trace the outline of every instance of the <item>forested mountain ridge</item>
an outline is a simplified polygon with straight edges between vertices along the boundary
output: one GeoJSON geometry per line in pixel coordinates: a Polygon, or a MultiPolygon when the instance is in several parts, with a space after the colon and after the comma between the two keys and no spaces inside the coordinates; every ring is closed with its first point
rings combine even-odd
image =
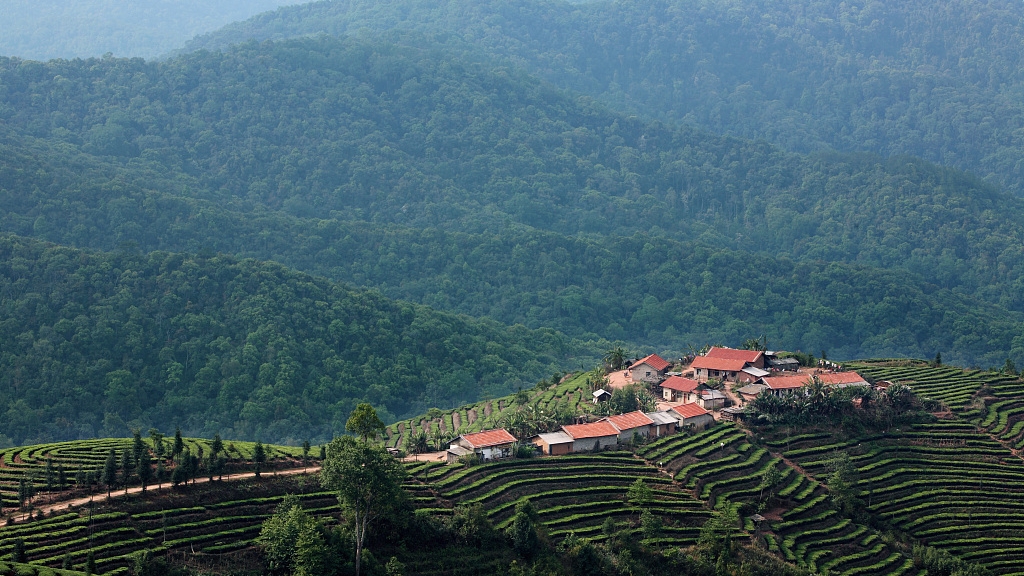
{"type": "Polygon", "coordinates": [[[1024,54],[1024,6],[1011,0],[883,3],[876,0],[802,0],[785,2],[705,0],[675,0],[572,3],[546,0],[424,2],[420,0],[317,2],[263,14],[192,41],[185,49],[220,48],[250,39],[277,39],[325,33],[337,35],[407,28],[440,38],[461,49],[503,58],[560,85],[600,98],[615,108],[673,122],[689,122],[719,133],[767,140],[803,153],[828,147],[848,151],[869,151],[887,156],[905,154],[970,171],[1024,195],[1024,173],[1015,153],[1023,146],[1024,104],[1020,100],[1024,54]]]}
{"type": "Polygon", "coordinates": [[[441,312],[297,273],[278,264],[216,256],[155,252],[93,253],[5,235],[0,238],[0,407],[0,435],[17,443],[107,435],[124,436],[130,427],[172,429],[177,425],[191,434],[209,436],[218,432],[233,437],[295,442],[330,438],[340,430],[357,402],[372,402],[385,415],[408,416],[437,405],[454,405],[488,395],[501,395],[551,374],[581,350],[576,344],[550,330],[528,330],[441,312]]]}
{"type": "Polygon", "coordinates": [[[290,3],[286,0],[218,0],[214,2],[190,0],[79,0],[72,2],[57,0],[3,0],[0,4],[0,55],[40,60],[56,58],[97,57],[110,52],[123,57],[154,57],[176,48],[196,35],[214,30],[223,25],[290,3]]]}
{"type": "MultiPolygon", "coordinates": [[[[768,146],[624,117],[586,99],[575,99],[529,77],[457,57],[424,38],[400,36],[389,42],[321,38],[238,47],[225,53],[198,52],[165,62],[120,59],[41,63],[0,59],[0,117],[6,122],[9,152],[2,157],[4,230],[85,246],[114,239],[86,232],[97,224],[83,216],[88,210],[129,210],[132,203],[108,201],[124,194],[127,183],[261,215],[268,209],[294,215],[481,232],[512,221],[565,234],[650,234],[801,259],[837,260],[879,267],[908,269],[940,287],[973,295],[1013,310],[1024,310],[1024,202],[964,174],[912,159],[826,154],[804,157],[768,146]],[[14,157],[53,169],[23,169],[14,157]],[[83,169],[95,173],[86,181],[78,176],[83,169]],[[83,168],[64,169],[72,161],[83,168]]],[[[155,248],[146,220],[120,222],[119,238],[155,248]]],[[[165,210],[148,210],[166,220],[165,210]]]]}
{"type": "Polygon", "coordinates": [[[60,242],[110,250],[135,247],[151,250],[218,252],[275,260],[311,273],[377,288],[389,296],[535,328],[550,327],[584,340],[617,339],[672,351],[711,341],[738,343],[751,334],[771,334],[776,346],[830,351],[834,357],[911,355],[928,357],[941,349],[948,360],[987,366],[1000,364],[1005,357],[1024,358],[1024,341],[1020,337],[1020,314],[929,284],[913,273],[816,261],[800,262],[638,233],[630,237],[573,237],[510,223],[477,233],[293,215],[281,211],[232,209],[207,200],[183,197],[142,187],[136,180],[159,185],[166,176],[150,170],[129,171],[101,163],[93,165],[86,154],[65,156],[66,167],[48,164],[50,149],[36,141],[35,146],[5,147],[7,166],[0,178],[36,192],[24,199],[39,203],[19,210],[15,193],[0,194],[4,227],[60,242]]]}

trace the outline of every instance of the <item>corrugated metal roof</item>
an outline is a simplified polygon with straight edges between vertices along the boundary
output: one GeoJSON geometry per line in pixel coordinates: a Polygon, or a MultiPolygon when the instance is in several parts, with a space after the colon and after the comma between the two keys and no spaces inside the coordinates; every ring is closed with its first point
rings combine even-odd
{"type": "Polygon", "coordinates": [[[605,421],[600,421],[595,423],[563,426],[563,430],[575,440],[585,439],[589,438],[611,436],[617,436],[619,432],[613,425],[605,421]]]}
{"type": "Polygon", "coordinates": [[[714,358],[706,356],[697,356],[691,365],[692,368],[700,368],[724,371],[739,372],[746,366],[747,362],[741,359],[714,358]]]}
{"type": "Polygon", "coordinates": [[[694,390],[699,384],[697,381],[679,376],[671,376],[660,384],[661,387],[683,392],[689,392],[694,390]]]}
{"type": "Polygon", "coordinates": [[[705,355],[706,357],[715,358],[735,360],[742,360],[749,363],[754,363],[763,355],[763,351],[741,350],[722,347],[711,347],[705,355]]]}
{"type": "Polygon", "coordinates": [[[558,432],[546,433],[538,434],[537,436],[549,445],[569,443],[573,442],[573,437],[566,433],[560,431],[558,432]]]}
{"type": "Polygon", "coordinates": [[[516,438],[504,429],[494,429],[476,433],[466,434],[461,437],[474,448],[484,448],[504,444],[516,442],[516,438]]]}
{"type": "Polygon", "coordinates": [[[653,424],[653,421],[640,411],[636,411],[628,413],[610,416],[604,418],[615,426],[620,431],[630,430],[636,428],[653,424]]]}
{"type": "Polygon", "coordinates": [[[702,415],[709,414],[705,409],[694,403],[685,404],[672,407],[671,409],[685,418],[690,418],[702,415]]]}
{"type": "Polygon", "coordinates": [[[656,354],[652,354],[639,360],[629,367],[631,370],[645,363],[656,369],[658,371],[663,371],[672,365],[671,364],[656,354]]]}
{"type": "Polygon", "coordinates": [[[653,420],[656,424],[661,425],[672,424],[676,424],[678,420],[666,412],[655,412],[651,413],[647,413],[647,416],[653,420]]]}

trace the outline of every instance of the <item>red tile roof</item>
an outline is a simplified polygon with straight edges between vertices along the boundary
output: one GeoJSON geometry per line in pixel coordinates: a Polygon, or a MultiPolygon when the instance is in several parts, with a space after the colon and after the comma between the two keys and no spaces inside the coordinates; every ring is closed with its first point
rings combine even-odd
{"type": "Polygon", "coordinates": [[[575,440],[599,437],[612,436],[617,436],[619,432],[612,424],[606,421],[601,421],[589,424],[571,425],[564,426],[561,428],[575,440]]]}
{"type": "Polygon", "coordinates": [[[739,372],[749,363],[741,359],[734,359],[716,358],[705,356],[698,356],[693,362],[691,366],[696,369],[699,368],[724,371],[739,372]]]}
{"type": "Polygon", "coordinates": [[[810,380],[810,375],[803,374],[798,375],[765,377],[760,380],[771,390],[786,390],[800,388],[806,385],[810,380]]]}
{"type": "Polygon", "coordinates": [[[859,374],[853,371],[849,372],[828,373],[817,375],[824,383],[836,385],[839,384],[849,384],[866,383],[866,380],[859,374]]]}
{"type": "Polygon", "coordinates": [[[706,357],[735,360],[742,360],[746,362],[753,363],[757,361],[764,353],[760,351],[742,350],[720,347],[711,347],[705,355],[706,357]]]}
{"type": "Polygon", "coordinates": [[[679,376],[672,376],[661,383],[661,387],[683,392],[689,392],[694,390],[699,384],[697,381],[679,376]]]}
{"type": "Polygon", "coordinates": [[[616,427],[620,432],[644,426],[648,426],[654,423],[648,416],[641,411],[634,412],[610,416],[605,419],[616,427]]]}
{"type": "Polygon", "coordinates": [[[691,418],[709,413],[694,402],[689,404],[683,404],[672,407],[671,409],[685,418],[691,418]]]}
{"type": "Polygon", "coordinates": [[[649,365],[658,371],[663,371],[672,365],[671,364],[656,354],[652,354],[639,360],[628,368],[631,370],[645,363],[649,365]]]}
{"type": "Polygon", "coordinates": [[[763,377],[762,380],[771,390],[784,390],[800,388],[808,384],[813,376],[817,376],[824,384],[832,385],[867,383],[857,372],[841,372],[839,373],[805,374],[786,376],[763,377]]]}
{"type": "Polygon", "coordinates": [[[463,435],[462,437],[468,444],[474,448],[483,448],[516,442],[516,438],[504,429],[493,429],[485,431],[463,435]]]}

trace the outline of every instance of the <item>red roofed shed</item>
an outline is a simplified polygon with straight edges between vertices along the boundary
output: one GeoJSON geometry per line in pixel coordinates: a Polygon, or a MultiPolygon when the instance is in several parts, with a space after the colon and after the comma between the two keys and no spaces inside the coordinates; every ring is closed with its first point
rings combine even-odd
{"type": "Polygon", "coordinates": [[[704,429],[714,424],[714,418],[709,412],[695,403],[674,406],[669,411],[679,422],[680,427],[691,427],[699,429],[704,429]]]}

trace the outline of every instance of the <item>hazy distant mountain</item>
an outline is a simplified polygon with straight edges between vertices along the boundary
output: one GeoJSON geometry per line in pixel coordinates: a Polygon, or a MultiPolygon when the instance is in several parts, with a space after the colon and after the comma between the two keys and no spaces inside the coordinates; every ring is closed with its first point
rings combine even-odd
{"type": "Polygon", "coordinates": [[[592,95],[621,111],[702,126],[717,133],[770,141],[793,151],[807,152],[830,147],[846,151],[868,151],[887,156],[906,154],[970,171],[1024,195],[1024,168],[1019,152],[1024,146],[1024,3],[1008,0],[977,2],[972,0],[884,2],[872,0],[627,0],[578,4],[555,0],[347,0],[319,2],[290,7],[240,22],[189,43],[188,48],[216,48],[251,39],[277,39],[323,33],[338,35],[399,29],[416,30],[467,49],[503,58],[559,85],[592,95]]]}
{"type": "Polygon", "coordinates": [[[196,35],[205,33],[225,25],[283,5],[294,4],[296,0],[72,0],[0,0],[0,55],[34,59],[66,58],[100,56],[109,52],[117,56],[154,57],[178,47],[196,35]]]}

